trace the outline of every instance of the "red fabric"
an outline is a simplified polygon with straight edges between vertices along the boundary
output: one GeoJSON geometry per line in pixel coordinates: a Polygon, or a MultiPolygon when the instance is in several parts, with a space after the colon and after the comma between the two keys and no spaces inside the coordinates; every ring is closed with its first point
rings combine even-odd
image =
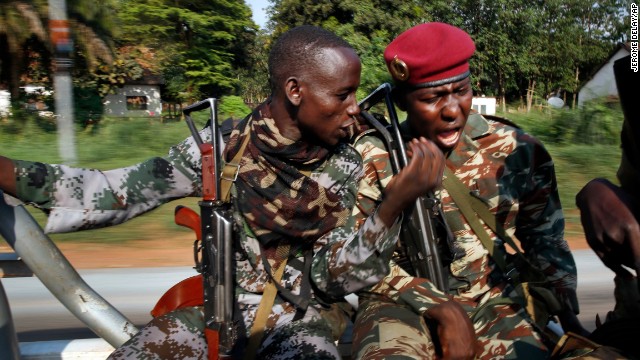
{"type": "MultiPolygon", "coordinates": [[[[384,58],[393,76],[390,66],[395,57],[405,63],[409,70],[409,77],[403,83],[414,86],[455,77],[469,71],[468,61],[475,51],[475,44],[469,35],[464,31],[456,27],[447,24],[435,22],[416,25],[402,33],[387,46],[384,53],[384,58]]],[[[400,81],[402,80],[394,76],[394,80],[400,81]]]]}

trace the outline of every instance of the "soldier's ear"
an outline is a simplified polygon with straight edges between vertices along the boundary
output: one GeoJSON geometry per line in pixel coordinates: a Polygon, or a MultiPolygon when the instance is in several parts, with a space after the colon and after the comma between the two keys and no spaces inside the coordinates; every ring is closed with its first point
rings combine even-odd
{"type": "Polygon", "coordinates": [[[301,101],[301,93],[300,84],[296,77],[291,77],[287,79],[285,86],[285,93],[290,103],[295,106],[299,106],[301,101]]]}

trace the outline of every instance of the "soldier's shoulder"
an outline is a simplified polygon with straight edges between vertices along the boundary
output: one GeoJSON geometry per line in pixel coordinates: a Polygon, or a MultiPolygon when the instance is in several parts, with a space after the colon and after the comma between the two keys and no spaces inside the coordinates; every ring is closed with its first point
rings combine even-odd
{"type": "Polygon", "coordinates": [[[353,146],[357,149],[367,147],[376,147],[385,148],[386,144],[383,136],[380,132],[375,129],[368,129],[359,134],[355,136],[352,142],[353,146]]]}
{"type": "Polygon", "coordinates": [[[522,128],[510,119],[500,116],[495,115],[483,114],[481,116],[490,121],[500,124],[512,127],[516,129],[522,130],[522,128]]]}

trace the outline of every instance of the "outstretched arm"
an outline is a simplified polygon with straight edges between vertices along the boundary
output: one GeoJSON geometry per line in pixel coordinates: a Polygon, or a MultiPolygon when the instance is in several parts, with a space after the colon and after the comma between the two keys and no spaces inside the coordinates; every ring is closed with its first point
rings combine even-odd
{"type": "MultiPolygon", "coordinates": [[[[45,210],[49,215],[45,231],[49,233],[75,231],[119,224],[174,199],[190,196],[197,196],[201,190],[200,177],[200,154],[197,146],[191,137],[171,148],[166,157],[157,157],[129,167],[105,171],[28,161],[16,160],[0,157],[0,188],[24,202],[45,210]]],[[[210,138],[210,132],[206,129],[200,133],[204,140],[210,138]]]]}

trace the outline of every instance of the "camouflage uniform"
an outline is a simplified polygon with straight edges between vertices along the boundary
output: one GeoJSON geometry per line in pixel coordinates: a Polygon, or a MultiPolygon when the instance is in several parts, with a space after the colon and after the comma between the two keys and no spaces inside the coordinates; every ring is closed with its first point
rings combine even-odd
{"type": "MultiPolygon", "coordinates": [[[[191,137],[170,149],[168,156],[149,160],[127,168],[104,171],[22,161],[16,161],[18,195],[23,201],[32,203],[50,213],[46,228],[48,232],[73,231],[118,224],[176,198],[201,195],[201,160],[198,147],[191,137]]],[[[258,353],[260,358],[297,359],[302,356],[323,359],[339,358],[331,323],[322,316],[328,308],[325,302],[341,301],[346,294],[379,282],[389,269],[389,260],[395,246],[400,227],[398,222],[388,229],[373,211],[356,233],[354,218],[349,216],[347,223],[327,233],[313,244],[313,260],[310,274],[303,274],[300,264],[304,262],[304,256],[290,256],[280,285],[294,294],[300,294],[303,276],[310,276],[317,291],[322,290],[323,302],[312,292],[310,305],[302,319],[294,320],[296,307],[278,296],[267,321],[267,329],[258,353]]],[[[206,344],[202,330],[204,326],[202,309],[197,307],[179,310],[155,319],[136,336],[112,354],[112,358],[150,357],[160,354],[164,357],[188,359],[206,358],[206,344]]],[[[239,234],[239,247],[236,251],[236,300],[248,335],[268,277],[263,266],[260,245],[250,229],[239,234]]],[[[342,144],[335,148],[325,162],[311,173],[310,177],[326,188],[340,195],[345,209],[354,208],[358,181],[362,175],[362,158],[350,145],[342,144]]],[[[242,215],[236,212],[234,217],[239,229],[247,229],[242,215]]],[[[200,134],[206,142],[210,139],[210,131],[207,127],[200,134]]]]}
{"type": "MultiPolygon", "coordinates": [[[[512,126],[473,114],[469,118],[460,141],[447,160],[447,165],[472,192],[488,203],[492,211],[508,233],[518,239],[527,257],[539,265],[552,283],[558,298],[569,303],[577,310],[575,263],[563,235],[564,221],[558,195],[553,163],[548,153],[537,140],[512,126]]],[[[445,189],[439,189],[435,195],[441,200],[446,219],[454,232],[454,241],[448,244],[452,257],[449,267],[449,292],[468,312],[483,350],[478,359],[508,358],[546,358],[551,349],[546,347],[523,308],[517,305],[504,304],[500,299],[505,299],[513,289],[472,230],[445,189]]],[[[393,263],[391,272],[380,283],[359,293],[360,301],[355,325],[352,354],[357,359],[388,358],[433,358],[436,351],[423,314],[432,306],[447,300],[447,295],[433,286],[430,281],[410,276],[401,268],[393,263]]],[[[365,136],[356,142],[356,149],[364,155],[365,176],[361,182],[358,201],[359,217],[362,221],[382,198],[381,191],[388,183],[391,172],[388,155],[381,140],[374,136],[365,136]]],[[[504,248],[504,243],[485,226],[497,246],[504,248]]]]}

